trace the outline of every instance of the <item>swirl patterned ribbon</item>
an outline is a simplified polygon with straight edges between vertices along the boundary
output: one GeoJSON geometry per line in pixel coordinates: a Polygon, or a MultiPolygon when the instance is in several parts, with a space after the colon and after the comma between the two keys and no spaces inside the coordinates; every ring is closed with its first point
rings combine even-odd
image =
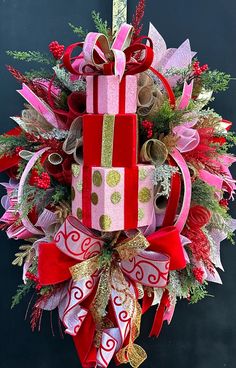
{"type": "MultiPolygon", "coordinates": [[[[118,360],[126,363],[128,358],[133,367],[138,367],[146,356],[144,351],[138,346],[133,343],[138,334],[140,319],[140,309],[135,294],[136,284],[152,287],[166,287],[170,261],[170,257],[167,248],[162,249],[163,239],[166,248],[169,238],[179,255],[183,253],[178,232],[175,228],[169,228],[165,231],[157,231],[150,242],[140,233],[119,243],[115,240],[108,245],[107,240],[99,237],[81,224],[81,222],[70,215],[57,233],[53,243],[41,244],[39,251],[39,277],[42,285],[59,282],[69,279],[71,271],[72,277],[66,295],[60,303],[59,308],[60,317],[66,328],[67,333],[77,338],[84,323],[88,323],[91,313],[101,333],[97,349],[95,363],[103,367],[107,367],[113,355],[116,354],[118,360]],[[104,313],[108,303],[112,304],[115,313],[116,321],[115,325],[104,325],[104,313]],[[128,345],[123,346],[124,341],[128,341],[128,345]],[[56,258],[61,261],[55,263],[56,258]]],[[[78,346],[79,355],[83,354],[78,346]]]]}

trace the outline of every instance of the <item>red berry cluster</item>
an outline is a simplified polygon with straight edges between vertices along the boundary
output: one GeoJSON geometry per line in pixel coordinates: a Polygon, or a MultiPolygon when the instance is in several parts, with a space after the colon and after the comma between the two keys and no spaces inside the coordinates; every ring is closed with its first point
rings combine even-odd
{"type": "Polygon", "coordinates": [[[30,185],[35,186],[41,189],[45,189],[45,190],[49,188],[51,183],[50,177],[48,173],[47,172],[43,172],[39,177],[38,171],[35,169],[33,169],[31,175],[31,179],[30,177],[29,183],[30,185]]]}
{"type": "Polygon", "coordinates": [[[28,271],[26,274],[26,278],[36,283],[36,287],[35,287],[37,291],[40,291],[42,287],[43,286],[39,283],[39,279],[38,276],[37,276],[34,274],[28,271]]]}
{"type": "Polygon", "coordinates": [[[61,45],[57,42],[59,41],[52,41],[49,45],[49,49],[55,59],[57,60],[61,59],[62,55],[63,57],[64,51],[64,45],[61,45]]]}
{"type": "Polygon", "coordinates": [[[221,206],[227,208],[228,208],[229,203],[228,199],[221,199],[219,203],[220,205],[221,206]]]}
{"type": "Polygon", "coordinates": [[[204,72],[207,70],[208,70],[208,66],[209,65],[205,64],[201,66],[200,67],[200,63],[199,61],[195,61],[193,64],[193,71],[195,76],[199,76],[204,72]]]}
{"type": "Polygon", "coordinates": [[[204,280],[203,278],[204,274],[204,272],[201,268],[195,267],[194,269],[193,267],[193,271],[192,269],[195,279],[201,284],[202,284],[204,280]]]}
{"type": "Polygon", "coordinates": [[[21,146],[19,146],[15,148],[15,153],[18,155],[24,148],[21,146]]]}
{"type": "Polygon", "coordinates": [[[142,122],[142,126],[146,132],[148,140],[149,139],[153,136],[153,123],[149,121],[145,120],[143,121],[142,122]]]}

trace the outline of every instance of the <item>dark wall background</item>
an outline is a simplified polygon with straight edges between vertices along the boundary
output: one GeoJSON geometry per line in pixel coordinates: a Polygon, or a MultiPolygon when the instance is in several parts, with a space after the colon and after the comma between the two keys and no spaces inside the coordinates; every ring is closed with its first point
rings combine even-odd
{"type": "MultiPolygon", "coordinates": [[[[197,305],[190,306],[185,302],[178,303],[173,321],[169,327],[165,326],[158,341],[147,337],[154,311],[143,318],[140,342],[149,355],[149,359],[143,364],[143,368],[168,368],[172,367],[193,368],[230,368],[236,366],[236,295],[235,291],[236,271],[236,248],[226,242],[222,245],[222,258],[227,273],[222,274],[224,286],[212,285],[209,291],[216,297],[206,299],[197,305]]],[[[91,0],[87,1],[75,0],[66,1],[62,0],[0,0],[0,125],[0,133],[4,132],[14,126],[8,117],[21,111],[23,100],[15,91],[19,86],[7,72],[4,65],[10,63],[24,70],[25,66],[8,58],[5,54],[5,50],[10,49],[31,50],[38,49],[43,52],[51,40],[57,40],[66,45],[77,40],[67,25],[68,21],[80,25],[89,30],[94,29],[89,15],[93,9],[98,10],[104,18],[110,20],[112,0],[91,0]]],[[[165,38],[169,47],[176,47],[188,37],[191,39],[192,49],[198,51],[198,56],[202,63],[207,63],[213,68],[219,68],[236,77],[235,65],[236,47],[235,39],[236,31],[236,0],[181,0],[163,1],[147,0],[144,31],[147,32],[148,21],[152,22],[165,38]]],[[[27,299],[13,311],[10,310],[10,300],[20,282],[21,270],[10,266],[18,243],[8,240],[5,234],[1,233],[0,269],[1,276],[0,331],[0,368],[22,367],[27,368],[51,368],[80,367],[71,339],[67,335],[62,341],[57,326],[57,320],[54,316],[55,337],[52,336],[48,317],[45,313],[40,334],[31,332],[28,321],[23,321],[28,301],[27,299]]],[[[236,122],[236,82],[232,81],[230,90],[223,94],[218,94],[214,106],[225,118],[236,122]]],[[[137,0],[129,0],[129,14],[132,14],[137,0]]],[[[1,182],[6,177],[1,175],[1,182]]]]}

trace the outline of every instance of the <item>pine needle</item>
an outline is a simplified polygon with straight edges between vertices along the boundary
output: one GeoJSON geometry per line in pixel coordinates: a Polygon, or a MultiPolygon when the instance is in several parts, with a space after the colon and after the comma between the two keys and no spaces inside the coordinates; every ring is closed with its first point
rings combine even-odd
{"type": "Polygon", "coordinates": [[[21,61],[30,62],[34,62],[41,63],[49,65],[53,65],[55,64],[54,60],[49,54],[45,54],[38,51],[19,51],[13,50],[15,51],[9,50],[5,52],[7,53],[7,55],[12,57],[13,59],[21,61]]]}
{"type": "Polygon", "coordinates": [[[69,26],[75,34],[76,34],[81,38],[85,38],[88,32],[83,30],[84,29],[80,26],[76,26],[71,23],[68,23],[69,26]]]}
{"type": "Polygon", "coordinates": [[[91,14],[96,28],[98,32],[103,34],[109,37],[109,31],[107,21],[103,21],[101,17],[100,18],[100,13],[93,10],[91,14]]]}

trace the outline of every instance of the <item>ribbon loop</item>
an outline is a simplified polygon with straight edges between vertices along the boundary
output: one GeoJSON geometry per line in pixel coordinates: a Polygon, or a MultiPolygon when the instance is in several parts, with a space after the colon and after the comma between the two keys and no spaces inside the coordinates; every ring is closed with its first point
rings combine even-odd
{"type": "Polygon", "coordinates": [[[91,32],[86,36],[85,41],[72,44],[66,50],[63,57],[63,61],[65,68],[73,74],[78,75],[111,74],[113,74],[121,80],[124,75],[127,74],[131,75],[143,72],[151,66],[154,56],[152,48],[152,43],[150,40],[150,46],[139,43],[131,44],[133,29],[131,25],[124,23],[121,26],[111,47],[110,47],[108,38],[104,34],[91,32]],[[72,58],[72,52],[78,47],[83,47],[83,53],[77,56],[72,58]],[[140,60],[138,62],[134,57],[138,52],[140,56],[140,60]]]}

